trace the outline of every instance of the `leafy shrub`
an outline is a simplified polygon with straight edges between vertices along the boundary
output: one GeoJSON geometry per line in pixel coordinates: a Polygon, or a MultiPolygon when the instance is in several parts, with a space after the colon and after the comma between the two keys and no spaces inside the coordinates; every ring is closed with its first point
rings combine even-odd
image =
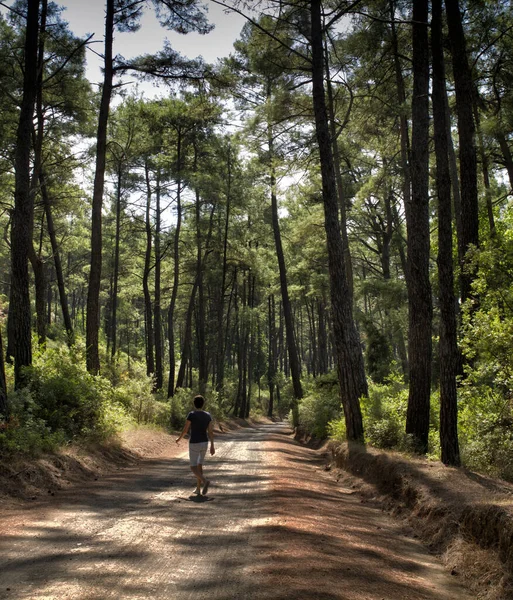
{"type": "MultiPolygon", "coordinates": [[[[408,388],[400,378],[390,378],[383,384],[369,383],[369,398],[362,398],[360,402],[365,436],[365,441],[377,448],[402,450],[407,452],[412,448],[410,438],[405,433],[406,414],[408,398],[408,388]]],[[[329,436],[338,441],[344,441],[346,437],[346,430],[343,415],[342,418],[336,419],[330,422],[328,428],[329,436]]]]}
{"type": "Polygon", "coordinates": [[[466,359],[465,374],[460,387],[460,406],[459,427],[462,463],[469,468],[513,481],[513,355],[511,351],[513,344],[513,234],[510,223],[513,213],[509,207],[505,215],[505,222],[499,227],[496,238],[487,240],[480,249],[473,250],[473,266],[478,270],[472,289],[479,297],[479,304],[469,301],[463,306],[463,336],[461,342],[463,352],[466,359]]]}
{"type": "Polygon", "coordinates": [[[53,431],[47,425],[44,420],[35,416],[37,407],[30,393],[26,388],[11,393],[9,397],[11,410],[11,415],[9,421],[5,423],[0,423],[0,449],[2,455],[21,454],[27,454],[31,456],[37,456],[43,453],[55,450],[66,442],[66,436],[62,430],[53,431]]]}
{"type": "Polygon", "coordinates": [[[320,439],[325,439],[328,434],[328,423],[340,415],[341,408],[338,382],[335,374],[330,374],[318,378],[314,381],[310,389],[299,403],[299,426],[306,433],[320,439]]]}
{"type": "Polygon", "coordinates": [[[192,400],[193,394],[192,390],[185,388],[179,388],[175,393],[171,399],[170,406],[170,423],[173,428],[177,429],[181,429],[185,422],[187,414],[193,409],[192,400]]]}
{"type": "Polygon", "coordinates": [[[462,463],[468,468],[494,476],[513,481],[513,422],[510,398],[505,398],[500,388],[484,385],[471,385],[472,375],[462,386],[460,397],[459,435],[462,463]]]}
{"type": "Polygon", "coordinates": [[[116,428],[115,424],[109,422],[105,404],[112,402],[112,387],[109,381],[103,377],[90,374],[85,367],[85,361],[79,351],[71,351],[65,347],[57,349],[49,349],[36,356],[32,367],[28,369],[30,381],[29,388],[35,404],[35,415],[44,421],[52,431],[62,430],[70,438],[94,431],[108,435],[116,428]]]}
{"type": "Polygon", "coordinates": [[[170,403],[164,398],[152,392],[154,383],[153,378],[146,375],[146,366],[140,363],[132,362],[130,371],[118,371],[115,375],[117,383],[113,388],[112,395],[115,404],[123,406],[132,419],[139,424],[155,424],[164,427],[169,426],[170,414],[170,403]]]}

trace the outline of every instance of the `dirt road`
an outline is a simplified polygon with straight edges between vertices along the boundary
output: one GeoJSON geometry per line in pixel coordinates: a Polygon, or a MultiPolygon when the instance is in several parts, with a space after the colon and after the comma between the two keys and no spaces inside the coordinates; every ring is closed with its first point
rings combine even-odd
{"type": "Polygon", "coordinates": [[[324,472],[318,453],[295,443],[287,426],[272,423],[219,436],[216,455],[206,466],[214,484],[206,497],[193,496],[193,480],[188,470],[185,444],[176,450],[177,455],[146,461],[142,466],[127,468],[86,488],[75,488],[48,502],[0,518],[0,598],[49,600],[158,599],[279,600],[287,598],[303,600],[459,600],[471,598],[418,541],[412,538],[403,524],[389,518],[377,504],[363,503],[358,495],[324,472]]]}

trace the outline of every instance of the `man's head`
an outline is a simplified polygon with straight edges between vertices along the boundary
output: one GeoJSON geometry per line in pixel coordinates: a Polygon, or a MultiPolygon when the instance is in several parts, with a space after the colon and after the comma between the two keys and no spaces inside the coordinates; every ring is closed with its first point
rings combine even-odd
{"type": "Polygon", "coordinates": [[[201,395],[196,395],[193,400],[193,401],[195,408],[200,409],[202,408],[205,402],[205,400],[203,396],[201,395]]]}

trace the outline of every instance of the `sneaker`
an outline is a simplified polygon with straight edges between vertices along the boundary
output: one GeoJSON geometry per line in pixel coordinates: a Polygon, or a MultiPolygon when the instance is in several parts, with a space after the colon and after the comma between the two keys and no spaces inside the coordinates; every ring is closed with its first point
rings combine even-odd
{"type": "Polygon", "coordinates": [[[208,481],[207,479],[203,485],[202,492],[203,495],[205,495],[207,494],[210,483],[209,479],[208,481]]]}
{"type": "Polygon", "coordinates": [[[201,488],[198,486],[197,486],[194,491],[194,494],[199,495],[201,494],[201,488]]]}

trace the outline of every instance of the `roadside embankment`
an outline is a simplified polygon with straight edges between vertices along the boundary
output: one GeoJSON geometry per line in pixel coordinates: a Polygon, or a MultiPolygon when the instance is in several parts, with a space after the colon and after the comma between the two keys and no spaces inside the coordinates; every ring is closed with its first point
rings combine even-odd
{"type": "Polygon", "coordinates": [[[461,577],[475,594],[474,599],[491,600],[508,600],[513,598],[513,485],[460,468],[447,467],[439,462],[361,446],[337,443],[332,441],[322,447],[328,461],[327,469],[331,469],[337,478],[349,476],[349,483],[365,497],[379,499],[386,510],[407,520],[417,536],[434,552],[440,556],[448,569],[454,576],[461,577]]]}
{"type": "MultiPolygon", "coordinates": [[[[57,496],[60,491],[88,481],[96,480],[112,472],[132,466],[145,459],[171,455],[178,451],[175,442],[178,432],[171,432],[158,427],[138,426],[121,432],[110,439],[101,441],[83,441],[67,445],[54,452],[49,452],[37,457],[16,454],[6,457],[0,457],[0,502],[4,510],[9,507],[22,507],[27,504],[57,496]]],[[[254,420],[232,418],[216,423],[214,429],[215,435],[249,426],[264,419],[254,420]]]]}

